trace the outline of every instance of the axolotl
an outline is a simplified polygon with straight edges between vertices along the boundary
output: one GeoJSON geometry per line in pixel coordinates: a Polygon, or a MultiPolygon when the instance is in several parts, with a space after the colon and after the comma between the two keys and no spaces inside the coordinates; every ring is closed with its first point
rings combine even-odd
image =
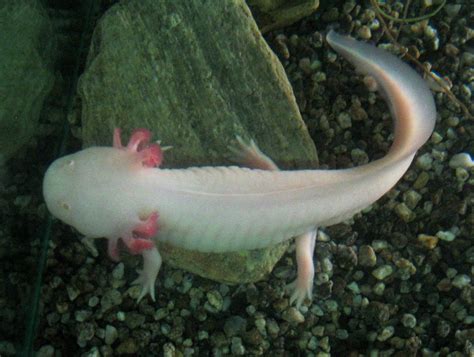
{"type": "Polygon", "coordinates": [[[54,161],[45,174],[43,185],[44,197],[49,211],[62,221],[74,227],[85,236],[92,238],[104,237],[108,239],[108,253],[112,259],[119,260],[117,242],[121,239],[131,253],[143,255],[143,268],[135,282],[141,286],[139,300],[148,294],[155,300],[155,282],[162,262],[154,238],[187,249],[205,252],[225,252],[263,248],[296,237],[297,278],[290,286],[293,290],[290,301],[299,307],[306,298],[311,299],[314,273],[313,256],[317,229],[343,221],[373,203],[393,187],[409,167],[417,151],[431,136],[436,121],[436,110],[433,98],[425,81],[410,67],[395,56],[379,48],[338,34],[331,30],[326,38],[330,46],[353,64],[360,73],[366,75],[387,101],[395,123],[394,142],[387,154],[382,158],[354,168],[329,170],[278,170],[273,161],[262,153],[254,143],[239,139],[239,161],[248,167],[195,167],[184,169],[160,169],[164,150],[156,143],[150,143],[151,133],[145,129],[138,129],[133,133],[127,146],[121,145],[120,130],[114,130],[114,147],[90,147],[54,161]]]}

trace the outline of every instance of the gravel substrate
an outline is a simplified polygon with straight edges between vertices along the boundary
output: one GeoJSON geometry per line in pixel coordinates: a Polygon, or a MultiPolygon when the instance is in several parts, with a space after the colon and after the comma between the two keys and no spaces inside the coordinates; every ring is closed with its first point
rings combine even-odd
{"type": "MultiPolygon", "coordinates": [[[[228,287],[164,265],[158,278],[156,304],[147,298],[136,305],[137,288],[129,286],[141,261],[130,256],[118,265],[107,258],[105,242],[99,242],[97,258],[70,228],[58,222],[54,223],[42,293],[41,315],[35,345],[39,356],[108,356],[124,354],[174,356],[238,355],[311,356],[465,356],[474,355],[474,227],[473,196],[474,168],[462,153],[474,153],[474,123],[444,94],[437,92],[438,123],[432,138],[419,152],[412,166],[397,186],[376,203],[346,223],[324,228],[319,232],[315,255],[316,267],[314,298],[299,310],[289,306],[285,286],[296,274],[293,247],[285,256],[267,279],[255,284],[228,287]]],[[[388,108],[380,96],[368,91],[349,63],[337,55],[324,42],[324,33],[329,25],[360,39],[382,43],[390,50],[396,50],[382,34],[382,29],[373,9],[350,1],[322,4],[316,13],[293,26],[267,35],[267,40],[284,64],[306,123],[316,143],[322,168],[342,168],[363,164],[383,156],[390,145],[392,124],[388,108]]],[[[36,266],[42,222],[46,221],[46,209],[41,196],[41,179],[58,138],[52,134],[58,124],[53,111],[44,119],[35,141],[4,169],[0,186],[0,262],[0,355],[11,355],[22,340],[24,317],[21,312],[28,304],[36,266]]],[[[416,46],[420,62],[427,62],[443,77],[448,76],[453,84],[452,93],[474,113],[471,93],[474,89],[473,19],[474,6],[465,1],[459,5],[449,4],[427,23],[405,24],[397,40],[405,46],[416,46]]],[[[429,11],[418,7],[431,1],[413,3],[408,12],[409,18],[429,11]]],[[[391,2],[393,11],[403,13],[402,2],[391,2]]]]}

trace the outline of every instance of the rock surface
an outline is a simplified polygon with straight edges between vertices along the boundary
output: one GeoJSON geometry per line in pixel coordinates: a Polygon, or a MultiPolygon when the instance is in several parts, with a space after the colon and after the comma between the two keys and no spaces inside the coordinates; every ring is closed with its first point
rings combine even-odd
{"type": "MultiPolygon", "coordinates": [[[[112,129],[120,126],[124,131],[124,142],[133,128],[148,127],[164,145],[172,145],[173,149],[165,153],[165,167],[186,167],[192,165],[228,165],[229,144],[237,134],[245,138],[253,138],[264,152],[274,159],[283,168],[308,168],[317,166],[317,154],[297,107],[293,93],[281,64],[263,39],[245,2],[241,0],[216,2],[210,7],[206,1],[124,1],[114,6],[103,16],[95,30],[85,72],[80,80],[79,91],[82,109],[83,146],[98,144],[110,146],[112,129]]],[[[225,254],[206,254],[160,245],[164,260],[202,276],[226,283],[237,283],[259,280],[272,269],[287,247],[286,243],[269,249],[225,254]]]]}
{"type": "Polygon", "coordinates": [[[51,65],[53,61],[52,53],[53,45],[51,23],[45,11],[40,5],[40,1],[30,0],[24,1],[3,1],[0,5],[0,126],[0,163],[10,158],[24,145],[28,142],[35,133],[43,102],[52,87],[54,79],[51,65]]]}
{"type": "Polygon", "coordinates": [[[310,15],[319,8],[319,0],[248,0],[247,2],[251,7],[260,28],[263,33],[288,26],[293,24],[299,20],[310,15]]]}

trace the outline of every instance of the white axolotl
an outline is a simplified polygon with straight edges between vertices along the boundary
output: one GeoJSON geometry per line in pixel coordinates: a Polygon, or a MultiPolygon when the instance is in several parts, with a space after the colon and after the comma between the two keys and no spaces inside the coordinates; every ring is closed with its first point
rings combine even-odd
{"type": "Polygon", "coordinates": [[[208,167],[181,169],[157,169],[162,160],[162,152],[159,144],[148,144],[152,134],[143,128],[135,131],[126,147],[122,147],[119,129],[114,130],[114,147],[91,147],[56,160],[46,172],[43,185],[44,198],[51,213],[86,236],[93,238],[106,237],[109,241],[109,256],[118,260],[117,242],[120,238],[133,254],[141,253],[144,260],[144,267],[135,283],[142,285],[139,300],[149,293],[154,301],[155,282],[162,260],[152,237],[180,247],[205,252],[227,252],[268,247],[296,236],[296,252],[298,271],[290,301],[299,307],[306,297],[311,299],[314,273],[313,253],[317,228],[341,222],[374,202],[392,188],[407,170],[417,151],[429,138],[434,128],[436,116],[434,100],[426,83],[415,71],[396,57],[383,50],[330,31],[326,38],[331,47],[355,65],[357,70],[373,79],[387,101],[396,124],[394,142],[386,156],[365,165],[347,169],[278,171],[276,165],[252,143],[245,144],[240,139],[240,161],[251,168],[231,167],[208,167]]]}

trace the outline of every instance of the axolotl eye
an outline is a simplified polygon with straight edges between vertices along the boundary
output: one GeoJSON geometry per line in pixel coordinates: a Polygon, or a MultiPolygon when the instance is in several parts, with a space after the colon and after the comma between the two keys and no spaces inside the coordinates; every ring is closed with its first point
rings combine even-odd
{"type": "Polygon", "coordinates": [[[71,210],[71,206],[67,202],[61,201],[57,203],[59,204],[58,205],[63,209],[66,211],[70,211],[71,210]]]}
{"type": "Polygon", "coordinates": [[[66,160],[63,164],[62,167],[67,168],[65,169],[71,168],[69,169],[73,169],[75,165],[75,161],[72,159],[68,159],[70,160],[66,160]]]}

